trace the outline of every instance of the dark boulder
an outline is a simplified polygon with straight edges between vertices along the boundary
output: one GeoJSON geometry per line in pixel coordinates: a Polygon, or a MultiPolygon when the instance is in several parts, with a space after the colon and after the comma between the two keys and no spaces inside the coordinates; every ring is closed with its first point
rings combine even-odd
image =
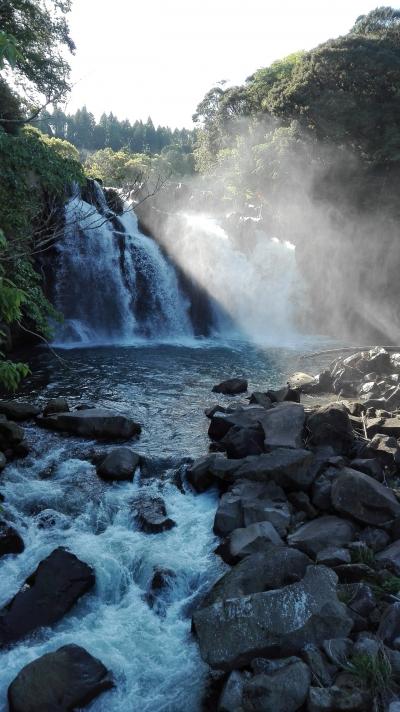
{"type": "Polygon", "coordinates": [[[208,431],[209,437],[214,440],[220,440],[225,437],[231,428],[236,427],[241,429],[254,428],[259,427],[260,419],[265,413],[265,409],[259,406],[249,406],[236,407],[233,411],[227,412],[223,412],[217,411],[210,417],[211,421],[208,431]]]}
{"type": "Polygon", "coordinates": [[[226,395],[235,395],[243,393],[247,391],[248,385],[248,380],[241,378],[232,378],[224,381],[216,385],[212,388],[212,392],[219,393],[226,395]]]}
{"type": "Polygon", "coordinates": [[[392,490],[367,475],[349,468],[342,468],[332,485],[331,495],[332,505],[334,509],[344,515],[352,517],[361,523],[380,526],[400,517],[400,505],[392,490]]]}
{"type": "Polygon", "coordinates": [[[86,650],[79,646],[70,644],[62,647],[55,651],[44,655],[25,666],[19,673],[8,689],[9,712],[69,712],[87,705],[101,693],[112,688],[114,684],[111,676],[101,661],[89,654],[86,650]]]}
{"type": "Polygon", "coordinates": [[[146,533],[154,534],[166,531],[176,526],[176,522],[167,516],[165,503],[162,497],[144,493],[140,493],[135,500],[132,501],[132,513],[140,529],[146,533]]]}
{"type": "Polygon", "coordinates": [[[125,447],[121,447],[111,450],[97,467],[97,472],[100,477],[105,480],[115,480],[117,481],[132,480],[136,469],[140,462],[140,456],[131,449],[125,447]]]}
{"type": "Polygon", "coordinates": [[[353,445],[354,435],[350,420],[349,415],[344,405],[340,403],[332,403],[318,409],[307,418],[306,428],[309,434],[309,443],[314,446],[327,445],[333,447],[337,453],[347,454],[353,445]]]}
{"type": "Polygon", "coordinates": [[[103,439],[119,439],[125,440],[141,433],[141,426],[132,419],[109,410],[98,408],[57,414],[38,419],[38,423],[43,427],[54,430],[66,432],[85,437],[103,439]]]}
{"type": "Polygon", "coordinates": [[[306,643],[318,645],[328,638],[348,636],[353,624],[347,613],[345,606],[338,601],[336,591],[337,577],[330,569],[319,566],[309,566],[303,579],[299,582],[279,589],[218,601],[212,605],[195,612],[193,618],[194,630],[198,637],[202,659],[212,667],[226,670],[230,670],[246,666],[256,657],[273,657],[299,653],[306,643]]]}
{"type": "Polygon", "coordinates": [[[4,521],[0,521],[0,557],[9,554],[16,554],[21,553],[24,549],[24,543],[21,537],[15,529],[9,525],[4,521]]]}
{"type": "Polygon", "coordinates": [[[242,428],[234,425],[220,441],[224,447],[228,458],[239,459],[251,455],[258,455],[264,452],[264,433],[262,427],[258,426],[249,428],[242,428]]]}
{"type": "Polygon", "coordinates": [[[67,400],[63,398],[60,397],[49,400],[46,404],[43,412],[44,416],[53,415],[55,414],[69,412],[70,408],[67,400]]]}
{"type": "Polygon", "coordinates": [[[246,527],[237,529],[232,532],[224,543],[219,546],[216,551],[226,563],[233,565],[246,556],[264,551],[268,544],[283,545],[283,542],[275,528],[270,522],[263,522],[250,525],[246,527]]]}
{"type": "Polygon", "coordinates": [[[250,680],[245,682],[243,688],[243,712],[265,712],[269,710],[276,712],[295,712],[301,708],[307,697],[311,682],[311,673],[307,665],[299,657],[291,657],[270,661],[265,661],[265,670],[260,674],[256,675],[250,680]]]}
{"type": "Polygon", "coordinates": [[[3,415],[0,419],[0,449],[4,451],[12,450],[13,451],[24,441],[24,432],[23,428],[12,421],[8,421],[3,415]]]}
{"type": "Polygon", "coordinates": [[[32,404],[12,400],[14,401],[0,401],[0,414],[4,415],[11,420],[16,421],[23,421],[31,419],[40,413],[40,408],[32,404]]]}
{"type": "Polygon", "coordinates": [[[287,538],[290,545],[303,551],[314,559],[318,553],[330,546],[340,547],[349,543],[354,538],[356,529],[352,523],[339,517],[326,515],[315,519],[303,525],[287,538]]]}
{"type": "Polygon", "coordinates": [[[218,580],[203,600],[200,607],[206,607],[220,600],[239,597],[268,590],[273,590],[302,579],[305,574],[307,568],[312,562],[306,555],[299,551],[283,546],[277,546],[273,544],[266,544],[262,553],[247,556],[238,563],[218,580]]]}
{"type": "Polygon", "coordinates": [[[304,407],[297,403],[288,402],[277,405],[264,413],[260,419],[261,424],[265,434],[264,445],[267,451],[277,448],[299,448],[303,447],[303,434],[305,419],[304,407]]]}
{"type": "Polygon", "coordinates": [[[48,557],[41,562],[36,570],[26,581],[24,586],[0,612],[0,647],[21,639],[40,627],[53,625],[67,613],[81,596],[90,590],[95,585],[95,577],[92,569],[73,554],[62,548],[57,548],[48,557]]]}

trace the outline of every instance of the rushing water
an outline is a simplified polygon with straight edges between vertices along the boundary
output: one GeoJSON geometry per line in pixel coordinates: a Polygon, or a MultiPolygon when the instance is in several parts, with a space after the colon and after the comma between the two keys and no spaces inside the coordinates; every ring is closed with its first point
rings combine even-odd
{"type": "Polygon", "coordinates": [[[32,637],[0,654],[0,710],[6,710],[6,693],[8,685],[23,666],[44,653],[74,641],[102,660],[115,676],[116,688],[95,700],[88,709],[98,712],[198,712],[207,681],[207,672],[190,631],[190,614],[199,597],[225,569],[213,552],[216,542],[211,530],[218,496],[212,491],[202,495],[180,491],[173,476],[186,459],[207,453],[207,421],[202,410],[216,400],[210,389],[215,382],[232,375],[247,375],[252,389],[279,386],[288,373],[299,368],[300,349],[258,349],[241,344],[226,345],[200,341],[189,346],[151,346],[97,348],[59,352],[64,364],[39,349],[32,362],[34,376],[26,383],[24,396],[41,403],[53,396],[66,396],[72,406],[81,402],[91,402],[129,414],[143,424],[142,437],[131,445],[146,458],[147,465],[132,483],[111,484],[100,481],[87,457],[90,449],[103,450],[106,446],[25,426],[32,452],[25,459],[8,465],[0,480],[5,513],[22,534],[26,547],[21,555],[4,557],[0,563],[0,607],[6,603],[43,558],[59,545],[65,546],[95,569],[96,585],[54,628],[37,631],[32,637]],[[141,534],[130,517],[129,499],[142,486],[164,495],[168,514],[178,523],[174,529],[158,535],[141,534]],[[171,569],[176,575],[160,609],[149,608],[146,596],[156,566],[171,569]]]}

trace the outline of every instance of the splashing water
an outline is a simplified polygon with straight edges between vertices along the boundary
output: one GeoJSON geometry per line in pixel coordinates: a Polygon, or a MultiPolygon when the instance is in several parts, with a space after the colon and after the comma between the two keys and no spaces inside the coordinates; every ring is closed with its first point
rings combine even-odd
{"type": "Polygon", "coordinates": [[[284,344],[296,337],[294,310],[294,288],[298,286],[299,279],[296,265],[294,245],[287,241],[283,242],[276,238],[269,238],[262,230],[254,228],[251,244],[237,246],[226,230],[221,227],[216,220],[210,217],[193,213],[180,214],[182,229],[166,231],[165,245],[168,252],[187,273],[194,275],[198,282],[220,306],[229,319],[219,316],[218,332],[228,334],[237,333],[256,343],[284,344]]]}

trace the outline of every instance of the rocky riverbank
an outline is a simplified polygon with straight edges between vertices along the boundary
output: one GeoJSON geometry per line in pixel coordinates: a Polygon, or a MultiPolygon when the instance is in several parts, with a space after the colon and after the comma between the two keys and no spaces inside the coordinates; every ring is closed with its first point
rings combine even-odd
{"type": "MultiPolygon", "coordinates": [[[[203,705],[204,711],[233,712],[322,712],[376,710],[397,712],[400,699],[400,504],[398,497],[400,450],[400,413],[395,404],[400,383],[400,355],[378,349],[338,359],[318,377],[298,373],[279,391],[258,390],[249,395],[245,378],[230,379],[213,387],[219,401],[205,409],[209,424],[210,452],[177,472],[172,481],[186,501],[190,489],[200,494],[210,488],[221,495],[212,528],[220,540],[215,553],[227,566],[224,574],[191,603],[192,629],[202,657],[210,668],[210,689],[203,705]]],[[[0,446],[3,453],[1,464],[29,455],[23,421],[60,434],[100,442],[78,456],[88,459],[99,482],[120,488],[146,470],[146,462],[127,441],[140,434],[140,425],[127,416],[83,402],[71,409],[66,399],[55,398],[40,407],[20,401],[0,402],[0,446]]],[[[97,582],[93,564],[59,544],[31,571],[24,584],[0,611],[0,648],[7,649],[55,624],[87,598],[97,582]]],[[[10,684],[8,695],[10,711],[69,710],[85,705],[118,682],[110,671],[75,639],[31,660],[10,684]]],[[[132,524],[147,537],[169,536],[168,531],[180,533],[175,511],[171,519],[162,496],[141,485],[129,501],[132,524]]],[[[150,578],[146,602],[157,617],[165,615],[164,595],[175,584],[176,572],[160,565],[150,578]]],[[[17,560],[24,548],[24,534],[8,516],[6,501],[0,516],[0,556],[17,560]]],[[[51,526],[42,511],[43,527],[51,526]]]]}
{"type": "MultiPolygon", "coordinates": [[[[222,540],[215,553],[232,567],[216,582],[192,617],[202,657],[211,666],[218,712],[319,712],[383,710],[394,712],[400,708],[400,508],[398,495],[400,452],[400,355],[376,349],[336,359],[331,368],[316,377],[298,373],[283,390],[252,393],[249,403],[243,400],[224,407],[218,404],[207,410],[212,451],[189,467],[188,480],[198,493],[216,485],[220,491],[220,502],[214,519],[214,531],[222,540]]],[[[244,392],[248,384],[232,381],[232,393],[244,392]]],[[[229,393],[229,382],[213,388],[217,392],[229,393]]]]}

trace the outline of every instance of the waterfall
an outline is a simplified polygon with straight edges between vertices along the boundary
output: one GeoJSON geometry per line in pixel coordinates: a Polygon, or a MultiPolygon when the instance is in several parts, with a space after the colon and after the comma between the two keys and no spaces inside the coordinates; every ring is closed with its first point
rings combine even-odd
{"type": "Polygon", "coordinates": [[[66,205],[64,238],[57,246],[54,298],[55,307],[64,315],[64,322],[56,328],[55,342],[60,345],[128,344],[143,340],[164,341],[180,341],[199,336],[239,337],[258,343],[287,344],[298,338],[294,313],[294,290],[298,290],[299,282],[293,245],[268,236],[259,227],[256,220],[244,219],[242,233],[235,226],[227,232],[214,218],[197,213],[166,214],[154,240],[140,231],[135,213],[127,203],[121,215],[115,214],[109,207],[103,190],[93,181],[83,197],[77,192],[66,205]]]}
{"type": "Polygon", "coordinates": [[[190,303],[180,287],[177,273],[154,240],[139,232],[136,215],[130,209],[122,215],[117,216],[109,210],[102,190],[95,182],[95,204],[87,202],[78,194],[71,198],[66,207],[64,239],[57,245],[57,263],[55,279],[55,304],[64,317],[63,323],[56,328],[56,342],[60,344],[130,343],[138,339],[170,339],[193,336],[193,330],[189,313],[190,303]]]}
{"type": "Polygon", "coordinates": [[[259,226],[257,219],[243,218],[241,226],[227,230],[215,219],[203,214],[187,212],[170,218],[170,225],[158,237],[172,259],[180,265],[187,274],[194,275],[198,283],[220,307],[217,316],[218,331],[227,335],[239,335],[257,343],[286,344],[299,339],[296,323],[296,307],[301,297],[301,284],[296,263],[295,247],[292,243],[268,236],[259,226]]]}

